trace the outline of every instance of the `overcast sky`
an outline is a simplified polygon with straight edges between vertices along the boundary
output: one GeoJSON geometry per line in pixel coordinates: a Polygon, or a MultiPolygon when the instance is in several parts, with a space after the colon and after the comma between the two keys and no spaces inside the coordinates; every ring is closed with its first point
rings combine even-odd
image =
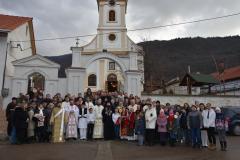
{"type": "MultiPolygon", "coordinates": [[[[70,36],[83,35],[96,33],[96,30],[98,22],[98,12],[96,0],[0,0],[0,13],[13,15],[33,17],[33,20],[36,39],[50,38],[70,36]]],[[[128,29],[132,29],[159,25],[163,25],[187,21],[213,17],[225,15],[240,12],[240,0],[129,0],[127,15],[127,25],[128,29]]],[[[147,30],[139,32],[132,32],[127,34],[137,43],[143,39],[152,40],[167,40],[182,37],[194,37],[198,36],[207,37],[218,36],[239,35],[240,31],[240,16],[233,17],[219,20],[165,28],[161,29],[147,30]]],[[[75,39],[71,39],[69,40],[63,40],[51,41],[37,42],[37,53],[44,55],[56,55],[70,53],[69,46],[75,45],[75,39]]],[[[85,38],[81,40],[81,45],[85,44],[91,39],[85,38]]]]}

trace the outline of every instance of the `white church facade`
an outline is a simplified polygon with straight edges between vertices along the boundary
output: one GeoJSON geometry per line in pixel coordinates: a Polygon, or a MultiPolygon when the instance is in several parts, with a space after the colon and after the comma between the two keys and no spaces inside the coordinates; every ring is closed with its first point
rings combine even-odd
{"type": "Polygon", "coordinates": [[[51,57],[44,57],[40,55],[34,55],[12,61],[12,64],[14,68],[14,74],[3,87],[10,90],[8,97],[4,97],[8,103],[11,97],[16,96],[20,93],[27,93],[30,88],[39,88],[43,90],[45,94],[49,94],[53,95],[60,92],[63,95],[69,93],[73,95],[83,94],[87,88],[91,88],[94,91],[102,90],[112,92],[118,91],[140,96],[143,90],[144,76],[144,65],[143,58],[144,54],[142,48],[136,45],[127,35],[126,21],[125,19],[127,7],[127,0],[97,0],[99,15],[99,24],[97,30],[97,34],[90,43],[84,46],[77,46],[71,47],[72,54],[67,56],[71,57],[63,60],[62,63],[67,63],[70,65],[64,65],[59,62],[54,61],[51,57]],[[61,76],[60,71],[64,74],[64,76],[61,76]]]}

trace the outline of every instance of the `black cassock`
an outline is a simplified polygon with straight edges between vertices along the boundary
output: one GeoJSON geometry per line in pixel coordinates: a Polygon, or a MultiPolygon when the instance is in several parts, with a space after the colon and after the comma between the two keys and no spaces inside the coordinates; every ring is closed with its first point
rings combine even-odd
{"type": "Polygon", "coordinates": [[[26,111],[24,111],[24,109],[20,107],[17,107],[14,112],[13,119],[13,125],[16,129],[16,136],[18,143],[24,143],[26,139],[27,133],[27,129],[28,125],[27,123],[28,115],[26,111]]]}
{"type": "Polygon", "coordinates": [[[102,112],[104,127],[104,139],[107,140],[113,140],[115,136],[114,129],[114,124],[112,118],[112,110],[110,109],[104,109],[102,112]]]}

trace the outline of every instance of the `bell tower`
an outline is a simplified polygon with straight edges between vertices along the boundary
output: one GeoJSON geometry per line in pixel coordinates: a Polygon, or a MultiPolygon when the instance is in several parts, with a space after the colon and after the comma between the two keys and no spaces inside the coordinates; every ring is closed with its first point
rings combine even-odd
{"type": "Polygon", "coordinates": [[[97,0],[98,6],[99,15],[98,34],[99,34],[98,39],[99,45],[99,49],[105,49],[109,51],[115,52],[120,51],[125,51],[127,47],[126,40],[127,42],[127,37],[126,30],[127,32],[126,23],[126,19],[125,19],[128,0],[97,0]]]}

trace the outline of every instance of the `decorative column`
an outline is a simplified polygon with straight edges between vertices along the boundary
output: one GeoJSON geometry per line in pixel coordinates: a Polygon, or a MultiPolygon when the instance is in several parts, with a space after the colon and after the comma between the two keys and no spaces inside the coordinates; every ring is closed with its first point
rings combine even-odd
{"type": "Polygon", "coordinates": [[[81,61],[81,54],[83,50],[83,48],[81,47],[71,47],[72,53],[72,67],[74,68],[78,68],[82,67],[81,64],[82,66],[81,61]]]}
{"type": "Polygon", "coordinates": [[[86,75],[86,69],[84,68],[70,68],[66,70],[67,78],[67,92],[71,94],[71,95],[75,95],[76,97],[80,92],[83,96],[84,94],[84,88],[85,90],[84,82],[86,75]]]}
{"type": "Polygon", "coordinates": [[[132,71],[138,71],[138,53],[134,52],[130,52],[129,55],[130,60],[129,63],[131,64],[129,64],[131,72],[132,71]]]}
{"type": "Polygon", "coordinates": [[[142,76],[142,72],[138,71],[126,71],[128,72],[124,72],[126,73],[125,88],[125,92],[129,93],[128,94],[128,95],[133,94],[135,97],[135,95],[140,97],[143,90],[143,85],[141,81],[142,76]]]}
{"type": "Polygon", "coordinates": [[[82,47],[78,47],[78,41],[76,47],[71,47],[72,53],[72,64],[71,68],[66,69],[67,81],[67,92],[71,94],[76,96],[80,93],[82,93],[83,96],[84,94],[84,90],[85,88],[84,83],[86,75],[86,69],[84,68],[82,68],[81,59],[81,54],[83,50],[83,48],[82,47]]]}

